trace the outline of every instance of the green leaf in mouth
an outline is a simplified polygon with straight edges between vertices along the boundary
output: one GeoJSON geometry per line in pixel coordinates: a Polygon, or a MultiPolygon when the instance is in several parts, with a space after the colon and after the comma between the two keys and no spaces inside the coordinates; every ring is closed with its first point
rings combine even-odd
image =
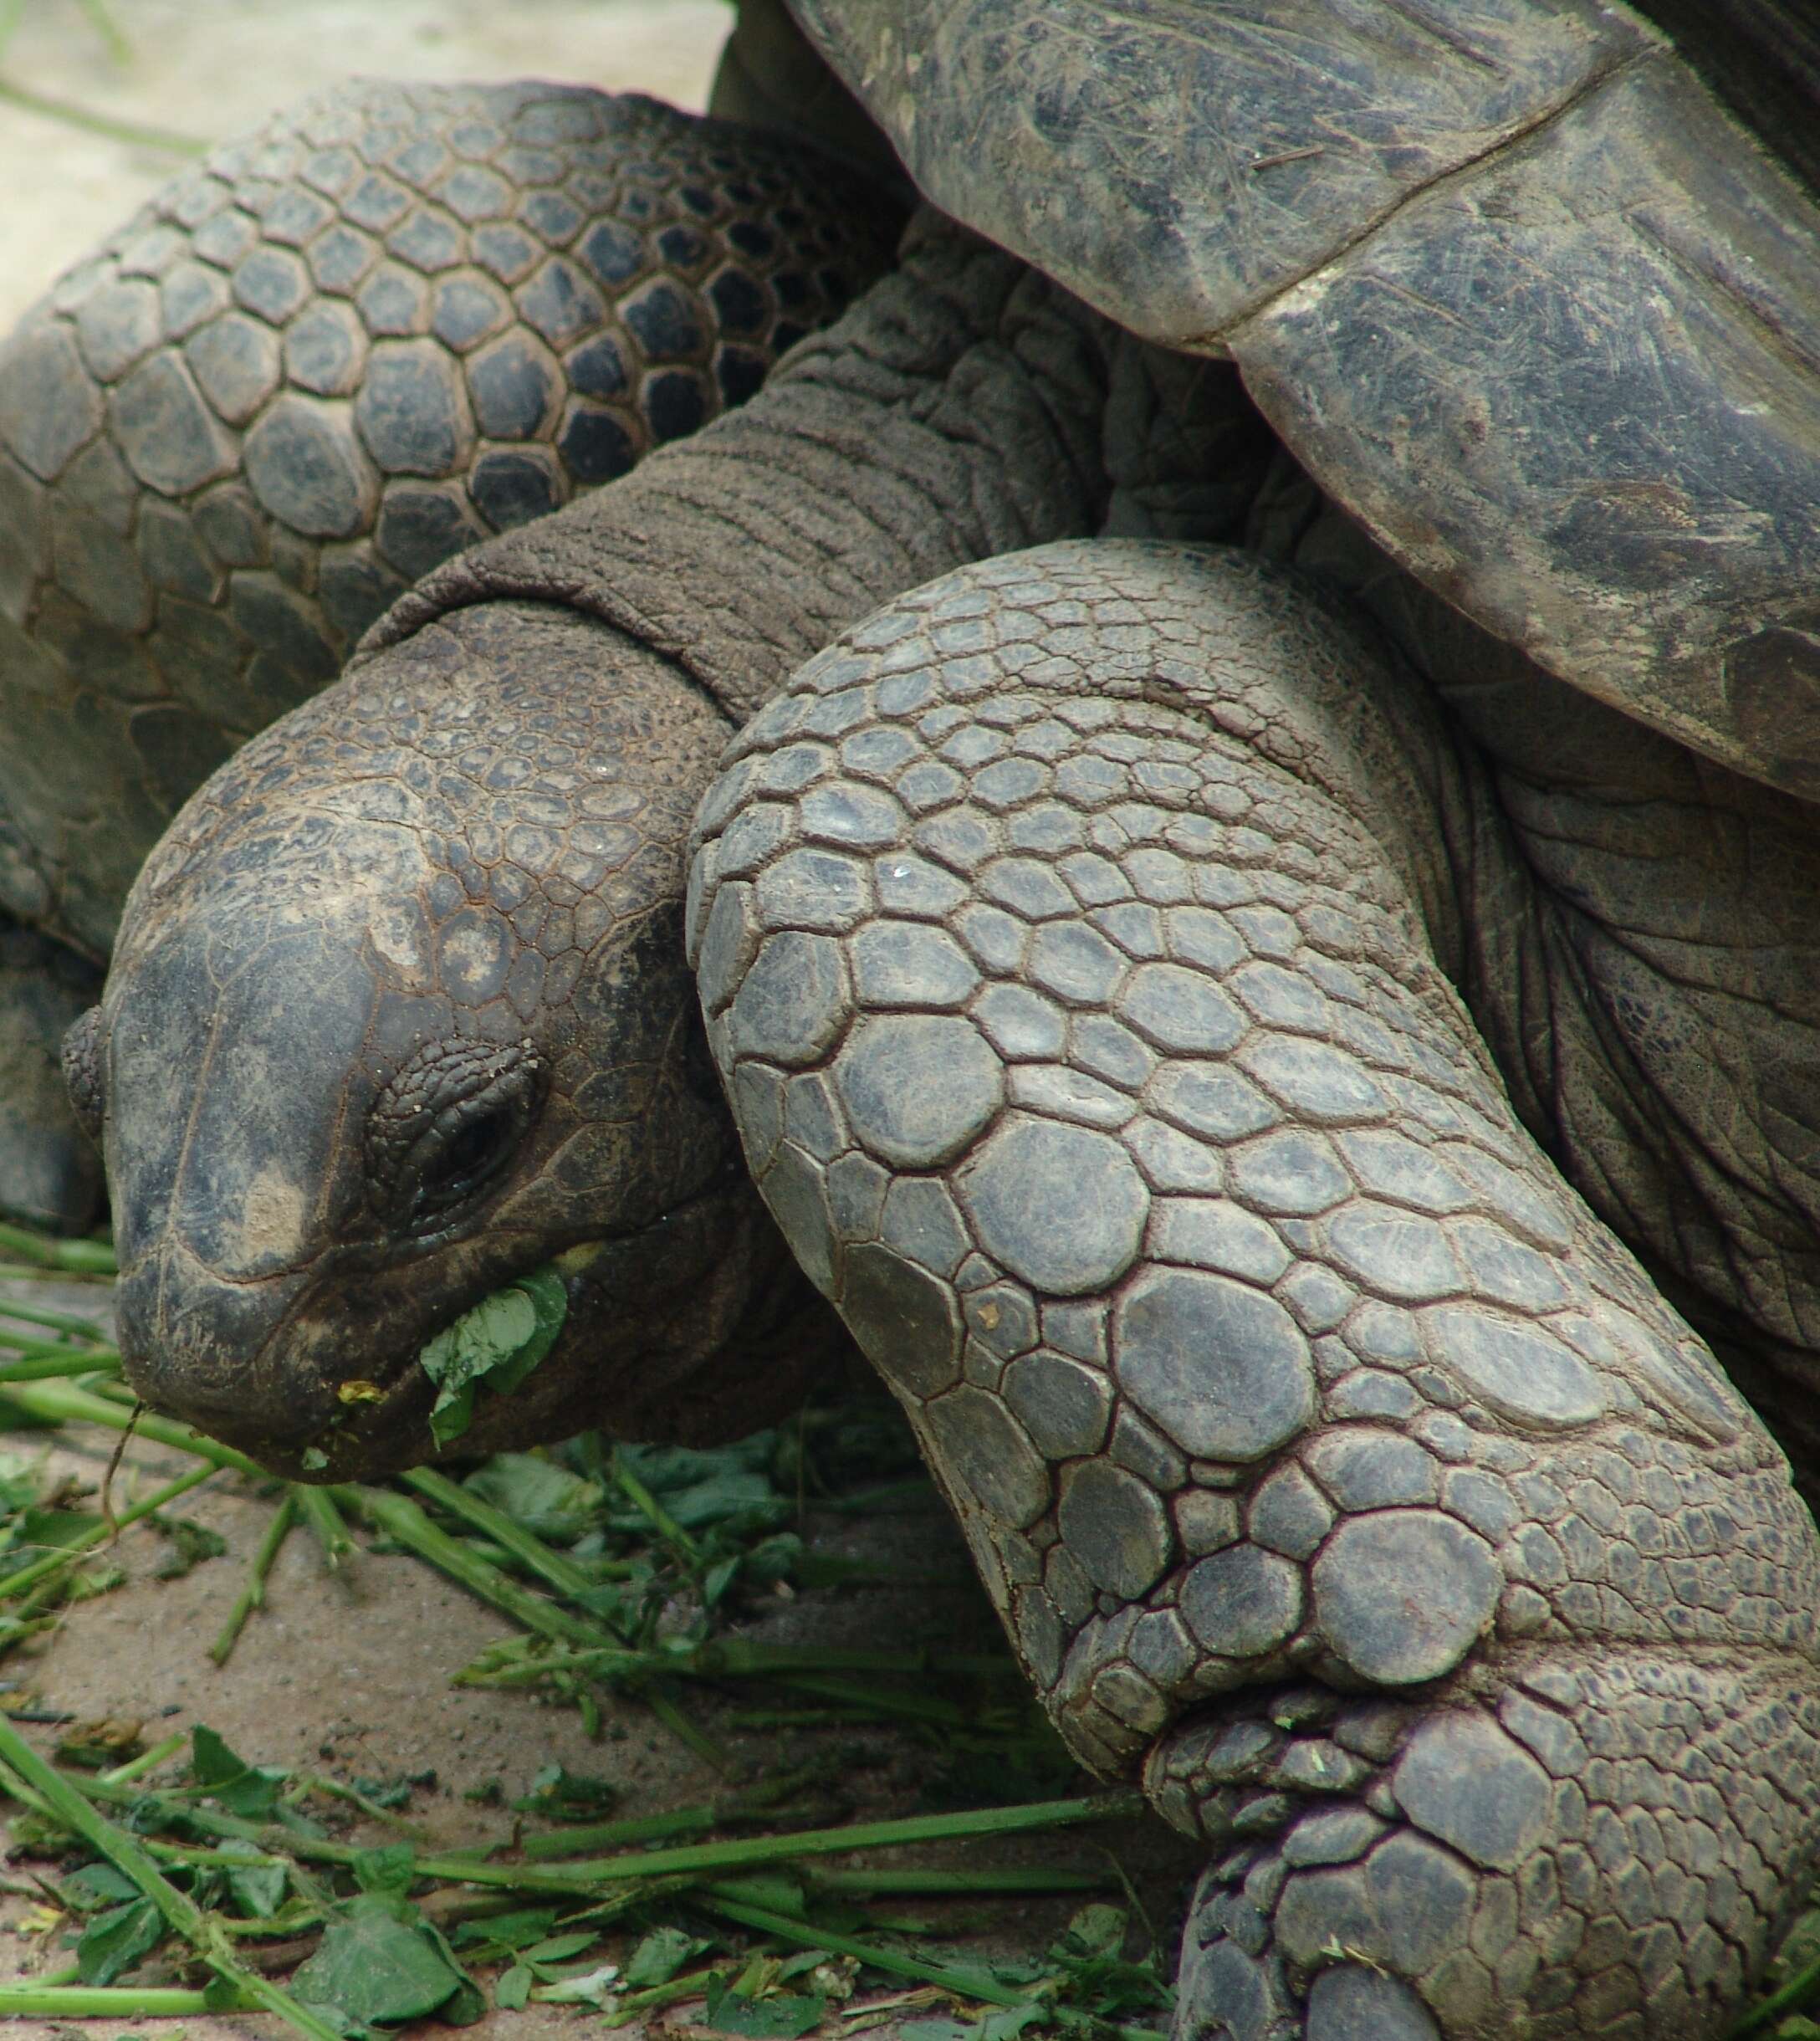
{"type": "Polygon", "coordinates": [[[494,1394],[509,1395],[518,1389],[548,1354],[562,1327],[568,1306],[566,1286],[556,1269],[548,1265],[514,1280],[483,1300],[427,1343],[420,1352],[419,1361],[439,1391],[429,1419],[432,1438],[440,1448],[462,1437],[472,1424],[477,1392],[482,1386],[494,1394]]]}

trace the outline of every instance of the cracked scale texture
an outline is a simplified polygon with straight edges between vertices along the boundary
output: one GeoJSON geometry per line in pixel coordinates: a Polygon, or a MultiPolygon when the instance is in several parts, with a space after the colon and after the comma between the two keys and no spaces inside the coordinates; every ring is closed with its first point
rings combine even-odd
{"type": "Polygon", "coordinates": [[[762,848],[719,800],[696,847],[692,941],[711,1040],[736,1109],[766,1068],[834,1080],[814,1144],[746,1128],[754,1174],[788,1238],[905,1404],[955,1505],[1006,1626],[1071,1747],[1102,1772],[1139,1772],[1165,1817],[1233,1854],[1203,1887],[1184,1972],[1199,2030],[1262,2036],[1485,2034],[1705,2033],[1763,1951],[1816,1835],[1815,1537],[1776,1447],[1691,1333],[1534,1148],[1431,949],[1430,925],[1451,939],[1431,782],[1447,770],[1427,705],[1396,688],[1367,639],[1306,584],[1240,555],[1105,541],[1042,548],[946,576],[846,633],[734,740],[728,770],[766,791],[762,848]],[[737,1020],[766,948],[814,925],[827,964],[790,974],[788,1064],[737,1020]],[[835,1195],[836,1174],[863,1164],[940,1199],[942,1228],[891,1234],[879,1204],[835,1195]],[[767,880],[827,836],[841,821],[839,908],[767,880]],[[723,903],[737,897],[751,934],[729,940],[723,903]]]}

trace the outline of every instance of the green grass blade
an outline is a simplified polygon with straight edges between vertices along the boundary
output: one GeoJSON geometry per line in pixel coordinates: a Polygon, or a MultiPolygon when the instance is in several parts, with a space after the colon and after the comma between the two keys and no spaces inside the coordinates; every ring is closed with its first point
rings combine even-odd
{"type": "Polygon", "coordinates": [[[660,1538],[672,1549],[687,1572],[693,1573],[700,1570],[701,1552],[695,1540],[667,1512],[642,1481],[624,1462],[624,1456],[616,1450],[609,1460],[608,1471],[611,1478],[651,1524],[660,1538]]]}
{"type": "Polygon", "coordinates": [[[210,1650],[210,1657],[217,1666],[225,1665],[251,1613],[264,1606],[266,1583],[273,1566],[298,1517],[296,1490],[288,1489],[274,1513],[251,1563],[242,1588],[210,1650]]]}
{"type": "Polygon", "coordinates": [[[1746,2041],[1746,2037],[1761,2033],[1786,2013],[1803,2009],[1820,1991],[1820,1957],[1803,1967],[1779,1988],[1752,2006],[1727,2030],[1724,2041],[1746,2041]]]}
{"type": "Polygon", "coordinates": [[[100,1813],[69,1780],[40,1757],[4,1716],[0,1716],[0,1757],[43,1802],[58,1819],[74,1830],[151,1900],[173,1931],[187,1940],[214,1972],[260,2008],[274,2013],[312,2041],[341,2041],[338,2033],[279,1987],[235,1961],[228,1936],[192,1900],[165,1878],[138,1840],[100,1813]]]}
{"type": "Polygon", "coordinates": [[[1034,1803],[948,1814],[922,1816],[712,1843],[571,1863],[564,1867],[564,1875],[576,1882],[616,1881],[684,1873],[714,1873],[817,1855],[898,1844],[1024,1833],[1134,1816],[1146,1805],[1138,1792],[1127,1790],[1061,1801],[1034,1803]]]}
{"type": "Polygon", "coordinates": [[[534,1632],[558,1641],[592,1645],[605,1634],[600,1625],[576,1616],[520,1586],[499,1569],[475,1557],[465,1546],[436,1527],[420,1506],[405,1496],[376,1488],[336,1487],[330,1491],[340,1506],[361,1517],[387,1536],[534,1632]]]}
{"type": "Polygon", "coordinates": [[[244,1997],[233,2008],[224,2007],[203,1992],[192,1989],[157,1987],[0,1985],[0,2019],[107,2018],[126,2019],[202,2016],[220,2010],[261,2010],[258,2002],[244,1997]]]}
{"type": "Polygon", "coordinates": [[[307,1484],[294,1484],[289,1491],[298,1510],[320,1546],[325,1564],[331,1572],[339,1575],[345,1563],[358,1550],[330,1490],[307,1484]]]}
{"type": "MultiPolygon", "coordinates": [[[[597,1580],[577,1563],[550,1547],[511,1517],[432,1468],[417,1468],[401,1476],[406,1484],[451,1514],[467,1521],[564,1594],[574,1597],[589,1594],[600,1585],[597,1580]]],[[[600,1626],[611,1632],[613,1626],[603,1621],[600,1626]]]]}
{"type": "Polygon", "coordinates": [[[746,1677],[795,1680],[806,1676],[855,1672],[870,1675],[1021,1680],[1020,1670],[1009,1655],[900,1653],[758,1644],[735,1637],[722,1637],[693,1646],[645,1648],[601,1642],[528,1664],[459,1678],[472,1684],[511,1685],[535,1680],[556,1670],[590,1673],[604,1679],[693,1677],[710,1681],[746,1677]]]}
{"type": "MultiPolygon", "coordinates": [[[[59,1240],[8,1224],[0,1223],[0,1249],[42,1269],[81,1275],[116,1275],[119,1270],[112,1247],[97,1240],[59,1240]]],[[[15,87],[0,81],[0,99],[40,111],[50,110],[53,103],[42,101],[15,87]]]]}
{"type": "Polygon", "coordinates": [[[218,1471],[212,1464],[191,1470],[115,1517],[112,1525],[104,1522],[71,1537],[69,1542],[0,1580],[0,1601],[16,1599],[38,1588],[45,1581],[72,1568],[96,1547],[109,1541],[116,1528],[125,1528],[164,1507],[213,1476],[218,1471]]]}
{"type": "Polygon", "coordinates": [[[740,1899],[709,1895],[698,1902],[714,1912],[738,1923],[805,1946],[854,1957],[870,1967],[921,1982],[931,1983],[967,1999],[1008,2008],[1028,2003],[1028,1996],[984,1973],[935,1964],[899,1951],[754,1906],[740,1899]]]}
{"type": "MultiPolygon", "coordinates": [[[[84,1341],[105,1346],[109,1344],[105,1332],[94,1322],[82,1317],[23,1303],[13,1298],[0,1298],[0,1317],[65,1333],[84,1341]]],[[[0,1328],[0,1344],[12,1344],[12,1336],[0,1328]]]]}
{"type": "MultiPolygon", "coordinates": [[[[539,1596],[530,1594],[507,1575],[439,1531],[414,1503],[381,1491],[361,1490],[361,1507],[369,1499],[389,1508],[396,1527],[387,1533],[536,1633],[561,1642],[608,1640],[607,1650],[618,1649],[616,1633],[601,1619],[576,1617],[539,1596]]],[[[476,1527],[499,1547],[513,1553],[560,1592],[573,1597],[588,1593],[597,1585],[583,1570],[495,1508],[431,1469],[417,1469],[403,1478],[420,1492],[476,1527]]],[[[661,1688],[644,1687],[641,1696],[672,1734],[717,1769],[728,1770],[732,1759],[725,1749],[691,1720],[674,1698],[661,1688]]],[[[662,1675],[669,1665],[660,1662],[642,1669],[662,1675]]]]}
{"type": "Polygon", "coordinates": [[[31,1383],[7,1387],[7,1399],[35,1414],[62,1421],[94,1422],[117,1431],[132,1430],[136,1435],[211,1461],[215,1466],[264,1478],[265,1471],[248,1456],[175,1420],[142,1412],[134,1422],[134,1406],[61,1384],[31,1383]]]}
{"type": "Polygon", "coordinates": [[[185,1734],[179,1732],[148,1749],[136,1757],[107,1770],[101,1776],[110,1785],[127,1784],[142,1777],[185,1749],[190,1741],[185,1734]]]}
{"type": "Polygon", "coordinates": [[[802,1875],[810,1894],[863,1897],[873,1895],[954,1896],[997,1894],[1040,1894],[1104,1890],[1117,1888],[1119,1881],[1114,1872],[1056,1869],[1009,1867],[979,1870],[882,1869],[864,1870],[807,1870],[802,1875]]]}
{"type": "MultiPolygon", "coordinates": [[[[75,104],[27,90],[7,80],[0,80],[0,101],[107,138],[187,156],[205,155],[212,145],[204,140],[156,126],[111,117],[75,104]]],[[[13,1238],[0,1237],[0,1244],[38,1260],[36,1238],[8,1229],[13,1238]]],[[[59,1246],[79,1246],[87,1243],[69,1242],[59,1246]]],[[[114,1272],[110,1255],[108,1272],[114,1272]]]]}
{"type": "Polygon", "coordinates": [[[79,0],[79,3],[113,63],[123,69],[132,62],[133,53],[130,45],[102,0],[79,0]]]}
{"type": "Polygon", "coordinates": [[[0,1346],[22,1358],[0,1363],[0,1384],[89,1375],[117,1370],[120,1357],[110,1349],[74,1349],[54,1343],[0,1338],[0,1346]]]}

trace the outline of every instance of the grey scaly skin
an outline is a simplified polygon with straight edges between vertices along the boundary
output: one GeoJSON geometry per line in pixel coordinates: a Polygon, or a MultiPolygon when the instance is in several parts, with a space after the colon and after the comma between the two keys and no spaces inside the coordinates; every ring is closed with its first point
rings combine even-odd
{"type": "Polygon", "coordinates": [[[1339,2037],[1716,2033],[1814,1849],[1819,1731],[1814,1532],[1775,1443],[1626,1250],[1531,1140],[1465,1005],[1463,909],[1495,897],[1533,929],[1556,906],[1520,862],[1487,798],[1484,760],[1318,586],[1241,554],[1101,540],[1039,549],[948,576],[883,609],[814,661],[743,733],[701,815],[691,925],[710,1036],[761,1191],[789,1240],[908,1410],[1032,1678],[1071,1748],[1102,1774],[1140,1777],[1159,1813],[1214,1849],[1184,1951],[1184,2032],[1339,2037]]]}
{"type": "Polygon", "coordinates": [[[1798,1380],[1812,1335],[1802,1107],[1813,1033],[1800,967],[1815,917],[1805,811],[1577,698],[1413,587],[1270,451],[1229,370],[1143,345],[1019,262],[925,217],[892,275],[732,415],[550,523],[463,555],[399,603],[345,678],[249,743],[185,806],[134,887],[103,1005],[71,1041],[75,1094],[105,1144],[122,1256],[121,1343],[141,1391],[291,1470],[314,1447],[334,1478],[428,1456],[422,1340],[510,1275],[574,1250],[570,1329],[523,1394],[488,1406],[464,1449],[550,1435],[583,1422],[702,1437],[779,1409],[820,1348],[819,1288],[907,1407],[1030,1675],[1076,1751],[1209,1847],[1184,1947],[1181,2034],[1305,2041],[1718,2034],[1813,1864],[1820,1818],[1814,1533],[1777,1447],[1662,1289],[1798,1380]],[[701,1036],[682,956],[685,919],[706,1020],[701,1036]],[[386,1391],[345,1413],[335,1389],[351,1378],[386,1391]]]}

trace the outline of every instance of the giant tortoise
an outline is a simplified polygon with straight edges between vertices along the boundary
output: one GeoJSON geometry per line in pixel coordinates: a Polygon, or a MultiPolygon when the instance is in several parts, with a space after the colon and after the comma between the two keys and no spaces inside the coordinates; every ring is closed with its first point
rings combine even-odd
{"type": "Polygon", "coordinates": [[[1799,0],[795,0],[746,10],[722,72],[722,125],[536,88],[317,107],[191,177],[58,291],[0,361],[6,508],[0,850],[16,1090],[12,1202],[78,1224],[92,1190],[41,1079],[51,1032],[112,945],[105,995],[69,1036],[70,1097],[105,1155],[128,1374],[141,1393],[287,1471],[346,1477],[430,1456],[426,1342],[528,1271],[561,1272],[567,1325],[517,1394],[481,1398],[464,1450],[603,1425],[623,1435],[708,1437],[775,1414],[851,1334],[906,1408],[1028,1672],[1072,1749],[1207,1848],[1182,1956],[1181,2033],[1312,2041],[1720,2033],[1820,1849],[1820,1550],[1783,1452],[1813,1467],[1820,1181],[1820,39],[1799,0]],[[900,194],[922,197],[889,268],[831,325],[798,339],[875,268],[900,194]],[[295,707],[395,593],[339,680],[295,707]]]}

